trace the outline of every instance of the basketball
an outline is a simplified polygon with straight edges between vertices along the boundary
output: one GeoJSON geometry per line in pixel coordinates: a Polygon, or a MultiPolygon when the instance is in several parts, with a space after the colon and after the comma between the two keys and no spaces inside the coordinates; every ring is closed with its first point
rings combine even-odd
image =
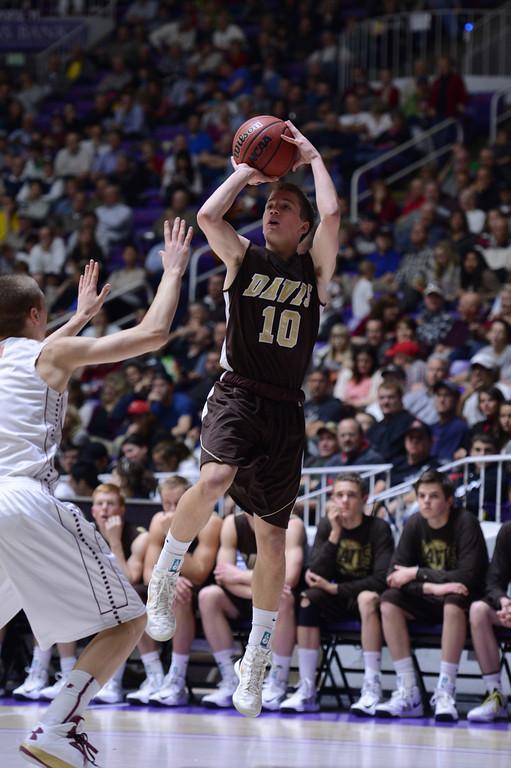
{"type": "Polygon", "coordinates": [[[252,118],[241,125],[233,138],[232,152],[234,159],[237,163],[246,163],[270,177],[281,177],[289,173],[296,161],[297,149],[295,145],[287,142],[281,138],[282,134],[292,137],[292,133],[284,121],[273,116],[261,115],[252,118]]]}

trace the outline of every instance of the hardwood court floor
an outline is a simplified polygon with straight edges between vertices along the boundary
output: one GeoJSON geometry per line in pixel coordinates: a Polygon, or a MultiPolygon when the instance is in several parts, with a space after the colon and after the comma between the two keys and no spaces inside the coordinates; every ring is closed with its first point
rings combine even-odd
{"type": "MultiPolygon", "coordinates": [[[[254,720],[244,718],[233,712],[205,711],[195,706],[173,711],[123,706],[91,708],[86,722],[91,743],[100,749],[98,765],[105,768],[458,768],[509,768],[511,757],[511,724],[469,726],[466,721],[453,725],[435,726],[429,719],[392,722],[354,719],[344,713],[321,713],[316,715],[286,716],[269,713],[254,720]]],[[[22,768],[28,764],[18,756],[17,749],[19,743],[43,710],[38,704],[13,704],[7,699],[0,706],[0,768],[22,768]]]]}

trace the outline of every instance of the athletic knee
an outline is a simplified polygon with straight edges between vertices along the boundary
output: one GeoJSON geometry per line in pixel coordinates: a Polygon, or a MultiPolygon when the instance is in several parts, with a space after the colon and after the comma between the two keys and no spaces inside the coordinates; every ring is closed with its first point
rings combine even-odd
{"type": "Polygon", "coordinates": [[[206,465],[207,469],[201,476],[197,484],[197,486],[207,501],[214,502],[219,498],[224,495],[232,483],[233,477],[233,470],[231,466],[210,463],[206,465]]]}
{"type": "Polygon", "coordinates": [[[295,603],[295,598],[293,592],[290,593],[282,594],[280,599],[279,608],[279,616],[284,615],[288,616],[294,613],[295,603]]]}
{"type": "Polygon", "coordinates": [[[456,603],[447,602],[444,604],[443,615],[444,623],[449,621],[458,620],[461,618],[466,618],[466,614],[464,608],[456,603]]]}
{"type": "Polygon", "coordinates": [[[265,564],[280,564],[285,555],[285,530],[274,526],[266,526],[264,530],[258,529],[257,534],[258,556],[265,560],[265,564]]]}
{"type": "Polygon", "coordinates": [[[200,612],[211,610],[212,608],[216,609],[223,595],[223,590],[217,585],[208,585],[200,590],[198,597],[198,603],[200,612]]]}
{"type": "Polygon", "coordinates": [[[470,623],[475,626],[483,624],[489,623],[490,619],[491,609],[487,603],[483,601],[477,601],[471,604],[470,611],[470,623]]]}
{"type": "Polygon", "coordinates": [[[391,621],[404,616],[404,613],[400,607],[390,602],[386,601],[382,601],[380,607],[382,618],[385,621],[391,621]]]}
{"type": "Polygon", "coordinates": [[[357,596],[357,602],[359,611],[362,617],[368,615],[377,611],[380,603],[379,596],[376,592],[364,591],[357,596]]]}

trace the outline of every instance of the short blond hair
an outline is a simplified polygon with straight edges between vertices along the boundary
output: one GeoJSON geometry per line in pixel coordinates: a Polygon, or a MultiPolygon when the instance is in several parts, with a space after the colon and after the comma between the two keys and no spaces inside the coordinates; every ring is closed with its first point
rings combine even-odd
{"type": "Polygon", "coordinates": [[[116,494],[119,500],[120,505],[123,507],[125,506],[125,497],[119,487],[113,483],[100,483],[94,490],[92,494],[92,502],[94,503],[96,495],[100,493],[112,493],[116,494]]]}

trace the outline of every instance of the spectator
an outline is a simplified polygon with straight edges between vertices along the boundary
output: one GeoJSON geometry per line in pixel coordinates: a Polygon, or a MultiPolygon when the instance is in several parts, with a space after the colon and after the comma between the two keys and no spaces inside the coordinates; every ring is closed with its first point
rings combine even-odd
{"type": "Polygon", "coordinates": [[[60,275],[64,265],[65,257],[65,246],[62,238],[56,236],[53,230],[50,226],[43,226],[39,231],[39,238],[38,242],[31,250],[29,256],[29,268],[32,275],[38,282],[42,283],[47,275],[60,275]]]}
{"type": "Polygon", "coordinates": [[[490,434],[498,443],[499,435],[499,408],[505,399],[504,394],[495,386],[483,388],[478,391],[478,407],[483,417],[482,421],[476,423],[470,430],[470,436],[472,437],[477,434],[490,434]]]}
{"type": "Polygon", "coordinates": [[[433,283],[441,289],[444,299],[448,302],[453,302],[458,294],[460,286],[460,272],[457,255],[454,249],[449,241],[442,241],[433,248],[432,260],[426,273],[426,278],[428,283],[433,283]]]}
{"type": "MultiPolygon", "coordinates": [[[[471,428],[479,421],[483,420],[483,416],[479,409],[479,390],[492,386],[498,382],[499,375],[499,370],[494,361],[493,356],[486,353],[479,352],[470,360],[470,366],[469,381],[464,393],[462,401],[462,414],[471,428]]],[[[501,390],[507,399],[510,391],[508,387],[500,383],[496,384],[501,390]]]]}
{"type": "Polygon", "coordinates": [[[307,380],[307,388],[309,393],[309,397],[304,404],[304,413],[306,424],[306,432],[309,439],[316,439],[318,430],[328,422],[339,422],[342,417],[348,414],[351,408],[345,406],[335,397],[331,393],[331,385],[327,370],[315,368],[309,374],[307,380]]]}
{"type": "Polygon", "coordinates": [[[77,132],[73,131],[67,134],[65,147],[59,150],[56,157],[54,167],[56,176],[61,178],[71,176],[80,178],[85,176],[89,173],[91,165],[91,157],[89,151],[80,144],[80,137],[77,132]]]}
{"type": "Polygon", "coordinates": [[[210,320],[213,322],[218,322],[225,321],[225,310],[224,285],[225,275],[222,273],[212,275],[208,278],[207,285],[207,293],[203,300],[204,304],[208,307],[210,320]]]}
{"type": "Polygon", "coordinates": [[[143,463],[135,462],[131,462],[124,457],[116,463],[112,470],[112,483],[118,486],[126,499],[136,498],[149,499],[154,498],[157,488],[157,482],[152,472],[143,463]]]}
{"type": "Polygon", "coordinates": [[[111,245],[121,242],[129,237],[132,227],[132,211],[130,207],[121,202],[118,187],[113,185],[109,185],[105,188],[102,204],[97,207],[96,212],[98,223],[98,236],[105,238],[109,245],[111,245]]]}
{"type": "Polygon", "coordinates": [[[388,348],[385,353],[385,357],[390,360],[393,364],[404,370],[406,374],[406,386],[411,387],[420,384],[424,381],[425,370],[426,366],[423,360],[417,359],[421,352],[421,348],[417,341],[405,340],[406,341],[397,342],[388,348]]]}
{"type": "Polygon", "coordinates": [[[320,368],[330,372],[330,378],[334,383],[338,376],[339,372],[345,368],[351,368],[353,361],[350,334],[348,329],[344,324],[336,323],[330,328],[328,343],[320,348],[316,353],[314,359],[314,364],[316,368],[320,368]]]}
{"type": "Polygon", "coordinates": [[[506,400],[499,405],[499,439],[500,453],[507,454],[511,453],[511,400],[506,400]]]}
{"type": "Polygon", "coordinates": [[[337,439],[339,450],[328,459],[325,465],[333,467],[349,465],[350,466],[378,464],[386,463],[381,454],[374,448],[373,448],[365,437],[363,429],[357,418],[361,414],[356,414],[358,416],[345,418],[340,421],[337,427],[337,439]]]}
{"type": "Polygon", "coordinates": [[[91,497],[99,483],[96,466],[91,462],[82,461],[78,461],[71,466],[69,482],[75,497],[91,497]]]}
{"type": "Polygon", "coordinates": [[[378,401],[384,418],[368,430],[367,437],[371,445],[381,453],[385,462],[393,462],[405,456],[404,437],[414,418],[408,411],[403,408],[401,387],[395,382],[384,381],[378,388],[378,401]]]}
{"type": "Polygon", "coordinates": [[[330,460],[333,456],[338,454],[339,448],[337,437],[337,425],[333,422],[327,422],[324,426],[319,429],[317,435],[317,455],[309,457],[305,460],[304,465],[307,468],[316,468],[331,465],[330,460]]]}
{"type": "Polygon", "coordinates": [[[391,471],[390,485],[394,486],[404,482],[414,482],[421,475],[429,469],[435,469],[439,466],[439,462],[432,454],[432,446],[433,438],[431,428],[425,423],[415,418],[411,423],[406,432],[404,441],[406,456],[396,460],[391,471]]]}
{"type": "Polygon", "coordinates": [[[121,330],[120,326],[110,321],[109,310],[104,305],[99,312],[92,319],[89,326],[82,332],[81,336],[98,338],[112,334],[121,330]]]}
{"type": "Polygon", "coordinates": [[[494,272],[489,269],[485,258],[480,248],[474,247],[465,252],[461,258],[460,279],[460,287],[462,292],[477,292],[483,301],[495,298],[499,290],[499,282],[494,272]]]}
{"type": "Polygon", "coordinates": [[[173,377],[163,371],[159,371],[154,376],[151,390],[148,397],[152,413],[156,416],[160,425],[175,437],[185,437],[193,425],[196,418],[196,411],[194,403],[186,394],[175,392],[173,377]]]}
{"type": "MultiPolygon", "coordinates": [[[[510,508],[508,497],[510,477],[505,465],[503,466],[499,481],[498,464],[486,464],[475,462],[469,465],[468,475],[460,473],[453,476],[457,483],[455,498],[463,499],[464,507],[477,518],[496,521],[497,500],[500,496],[501,516],[503,520],[508,519],[510,508]]],[[[489,433],[485,434],[481,433],[472,435],[469,453],[471,457],[496,455],[498,451],[497,439],[489,433]]]]}
{"type": "Polygon", "coordinates": [[[343,402],[358,408],[362,408],[372,403],[376,400],[378,387],[381,381],[381,377],[378,370],[378,361],[371,347],[365,346],[358,346],[353,352],[353,367],[343,369],[337,379],[334,390],[334,397],[343,402]]]}
{"type": "Polygon", "coordinates": [[[429,103],[432,111],[435,116],[439,121],[449,117],[457,118],[464,113],[468,98],[464,83],[460,75],[454,71],[448,57],[442,56],[438,62],[438,77],[432,83],[429,103]]]}
{"type": "Polygon", "coordinates": [[[429,425],[434,424],[438,418],[436,409],[435,390],[434,388],[436,383],[447,378],[449,369],[449,363],[447,358],[443,354],[433,353],[427,360],[424,383],[417,385],[403,396],[403,406],[417,418],[429,425]]]}
{"type": "Polygon", "coordinates": [[[356,473],[337,476],[326,516],[319,523],[305,578],[307,588],[301,593],[297,632],[299,677],[298,690],[279,705],[282,712],[312,712],[320,710],[316,695],[315,678],[320,649],[320,625],[323,620],[333,624],[351,617],[361,620],[362,646],[364,661],[364,679],[360,698],[349,710],[356,715],[365,716],[374,714],[375,707],[382,699],[380,672],[381,646],[381,631],[378,612],[379,595],[385,586],[385,575],[393,552],[393,539],[388,525],[379,518],[366,516],[363,511],[367,496],[362,479],[356,473]]]}
{"type": "Polygon", "coordinates": [[[133,79],[133,75],[128,69],[124,58],[120,55],[113,55],[110,60],[110,64],[107,72],[97,85],[96,94],[117,94],[130,85],[133,79]]]}
{"type": "Polygon", "coordinates": [[[450,312],[445,309],[445,301],[440,287],[430,282],[426,287],[423,294],[424,300],[424,309],[417,319],[419,323],[417,335],[420,342],[431,352],[437,345],[444,343],[453,325],[454,320],[450,312]]]}
{"type": "Polygon", "coordinates": [[[447,380],[439,380],[433,385],[434,403],[437,419],[432,425],[433,443],[431,454],[437,458],[441,464],[466,455],[469,444],[469,429],[465,420],[457,416],[457,409],[460,397],[460,391],[457,385],[447,380]]]}
{"type": "Polygon", "coordinates": [[[407,520],[393,559],[387,581],[388,588],[381,596],[383,632],[397,673],[397,687],[390,700],[376,707],[375,716],[384,718],[423,717],[423,706],[412,659],[407,621],[411,617],[417,621],[431,623],[443,622],[442,649],[439,678],[432,701],[436,721],[454,722],[458,720],[455,698],[455,687],[457,671],[466,636],[466,615],[471,599],[480,594],[488,559],[484,538],[478,522],[466,511],[453,508],[453,489],[447,477],[435,471],[428,471],[421,476],[416,484],[419,512],[407,520]]]}

